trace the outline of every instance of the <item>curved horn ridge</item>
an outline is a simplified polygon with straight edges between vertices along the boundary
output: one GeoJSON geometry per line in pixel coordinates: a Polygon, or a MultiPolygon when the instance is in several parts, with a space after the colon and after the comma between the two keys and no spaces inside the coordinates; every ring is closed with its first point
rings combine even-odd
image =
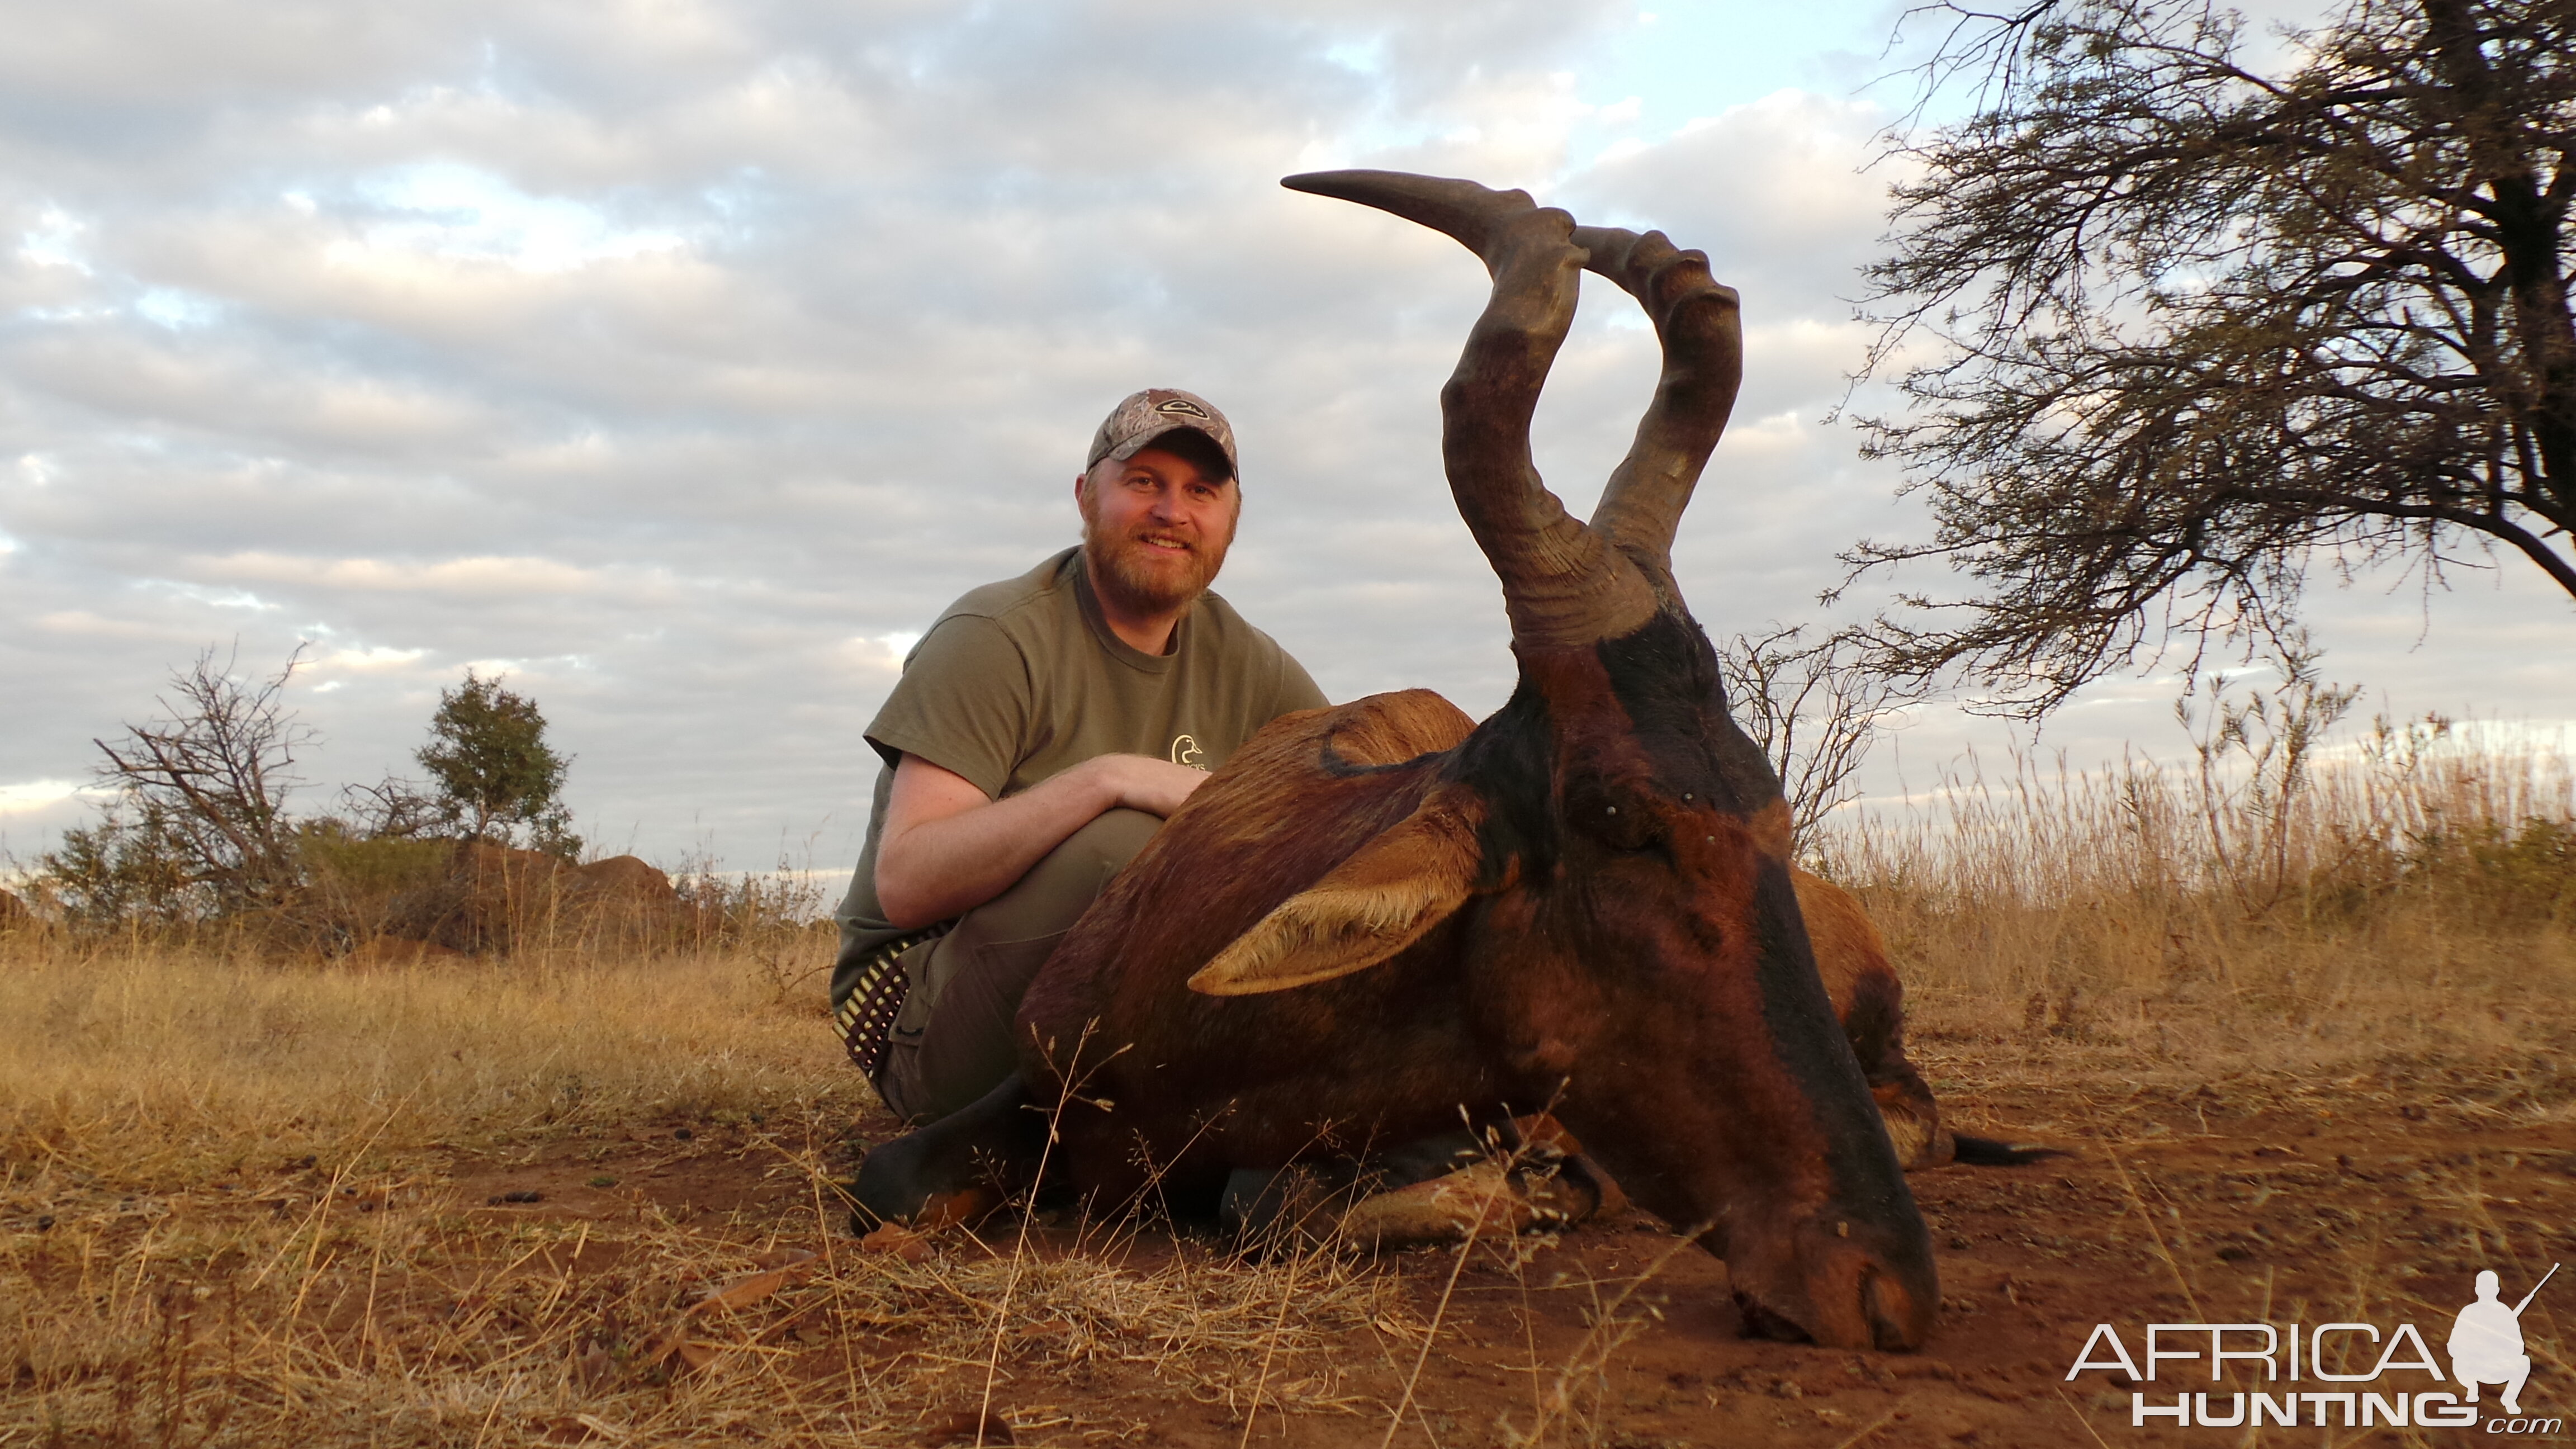
{"type": "Polygon", "coordinates": [[[1637,233],[1618,228],[1576,227],[1571,239],[1586,252],[1585,268],[1616,282],[1638,300],[1654,324],[1664,355],[1655,396],[1640,421],[1630,452],[1607,481],[1591,526],[1646,571],[1660,595],[1678,599],[1670,572],[1670,547],[1680,519],[1730,415],[1742,376],[1740,306],[1736,292],[1712,279],[1705,252],[1676,249],[1660,231],[1637,233]]]}
{"type": "Polygon", "coordinates": [[[1291,189],[1369,205],[1442,232],[1476,252],[1493,278],[1492,293],[1442,394],[1444,464],[1461,513],[1502,582],[1516,642],[1539,649],[1581,647],[1640,628],[1660,607],[1657,589],[1630,559],[1569,513],[1539,477],[1530,454],[1529,427],[1541,390],[1574,315],[1578,272],[1591,260],[1566,212],[1537,206],[1524,191],[1494,191],[1472,181],[1379,171],[1355,170],[1304,174],[1282,181],[1291,189]]]}

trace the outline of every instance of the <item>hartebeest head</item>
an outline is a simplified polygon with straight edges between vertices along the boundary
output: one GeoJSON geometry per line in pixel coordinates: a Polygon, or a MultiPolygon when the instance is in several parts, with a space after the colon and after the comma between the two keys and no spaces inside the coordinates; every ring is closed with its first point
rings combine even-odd
{"type": "Polygon", "coordinates": [[[1417,811],[1264,917],[1190,980],[1197,991],[1232,996],[1283,990],[1377,967],[1453,919],[1476,1031],[1532,1093],[1562,1092],[1557,1110],[1643,1204],[1721,1254],[1752,1325],[1846,1346],[1914,1347],[1927,1335],[1938,1296],[1926,1231],[1814,964],[1787,870],[1787,815],[1773,771],[1728,716],[1712,647],[1678,597],[1668,555],[1680,514],[1727,420],[1742,372],[1737,296],[1711,279],[1704,254],[1676,249],[1660,234],[1578,226],[1520,192],[1396,173],[1348,171],[1289,177],[1290,188],[1369,204],[1447,233],[1481,256],[1494,279],[1491,298],[1443,395],[1445,469],[1463,516],[1502,580],[1521,677],[1511,701],[1460,745],[1417,811]],[[1653,401],[1589,524],[1572,519],[1532,466],[1528,425],[1588,267],[1639,299],[1663,342],[1664,369],[1653,401]]]}

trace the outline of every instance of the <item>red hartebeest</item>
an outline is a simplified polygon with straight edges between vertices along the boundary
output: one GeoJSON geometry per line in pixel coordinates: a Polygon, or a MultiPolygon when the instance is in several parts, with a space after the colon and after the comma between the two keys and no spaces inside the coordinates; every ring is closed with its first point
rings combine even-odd
{"type": "Polygon", "coordinates": [[[978,1105],[873,1152],[857,1187],[867,1209],[899,1218],[968,1185],[1026,1186],[1043,1156],[1050,1181],[1105,1197],[1214,1190],[1233,1170],[1276,1168],[1325,1143],[1398,1142],[1455,1127],[1462,1107],[1486,1120],[1551,1108],[1640,1204],[1723,1257],[1749,1327],[1845,1347],[1913,1348],[1928,1335],[1939,1297],[1929,1243],[1879,1107],[1905,1125],[1909,1158],[1942,1155],[1930,1102],[1896,1044],[1897,1002],[1883,959],[1821,979],[1787,859],[1788,817],[1773,770],[1728,717],[1712,647],[1683,605],[1668,563],[1673,530],[1732,407],[1741,372],[1737,296],[1659,234],[1575,226],[1565,213],[1467,182],[1352,170],[1289,178],[1290,188],[1365,203],[1445,232],[1480,255],[1494,287],[1443,397],[1445,468],[1460,510],[1503,583],[1520,683],[1507,705],[1480,725],[1427,691],[1400,692],[1276,720],[1203,785],[1067,937],[1024,998],[1021,1073],[978,1105]],[[1653,319],[1665,360],[1653,401],[1588,525],[1570,517],[1531,466],[1528,425],[1588,267],[1631,292],[1653,319]]]}

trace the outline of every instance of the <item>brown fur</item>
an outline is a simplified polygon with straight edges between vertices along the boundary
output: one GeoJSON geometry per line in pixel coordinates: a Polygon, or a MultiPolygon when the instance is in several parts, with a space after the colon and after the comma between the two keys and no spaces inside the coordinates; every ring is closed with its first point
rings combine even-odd
{"type": "MultiPolygon", "coordinates": [[[[1718,971],[1679,989],[1714,993],[1703,1007],[1652,997],[1622,1004],[1553,944],[1581,927],[1517,888],[1514,870],[1484,859],[1457,787],[1440,778],[1470,726],[1438,696],[1412,690],[1274,722],[1191,799],[1074,930],[1022,1005],[1023,1073],[1040,1101],[1067,1100],[1055,1160],[1077,1186],[1115,1197],[1139,1191],[1156,1176],[1182,1190],[1233,1165],[1286,1163],[1321,1146],[1353,1152],[1454,1127],[1460,1102],[1534,1111],[1570,1075],[1578,1086],[1558,1108],[1647,1207],[1685,1226],[1704,1210],[1674,1177],[1710,1136],[1775,1163],[1757,1198],[1831,1198],[1822,1157],[1775,1150],[1809,1110],[1793,1084],[1755,1071],[1692,1079],[1708,1031],[1735,1032],[1766,1017],[1749,977],[1718,971]],[[1185,981],[1232,975],[1232,995],[1182,989],[1185,981]],[[1366,918],[1386,900],[1398,901],[1391,931],[1366,918]],[[1471,901],[1479,950],[1461,955],[1471,901]],[[1664,1104],[1647,1120],[1632,1115],[1634,1102],[1664,1104]]],[[[1782,869],[1771,819],[1676,808],[1653,793],[1650,761],[1620,749],[1619,719],[1581,763],[1596,778],[1606,769],[1638,830],[1660,834],[1702,891],[1691,901],[1662,899],[1670,872],[1617,858],[1572,900],[1628,924],[1618,959],[1675,959],[1740,950],[1774,930],[1755,910],[1757,874],[1782,869]]],[[[1785,875],[1801,908],[1815,902],[1823,994],[1849,1031],[1888,1134],[1907,1167],[1936,1161],[1929,1097],[1902,1055],[1898,987],[1878,938],[1848,896],[1822,880],[1785,875]]],[[[1586,691],[1614,716],[1618,707],[1596,683],[1586,691]]]]}
{"type": "MultiPolygon", "coordinates": [[[[1212,995],[1246,995],[1301,986],[1381,964],[1465,903],[1478,864],[1470,813],[1482,814],[1452,791],[1436,795],[1316,883],[1273,909],[1189,979],[1190,989],[1212,995]]],[[[1792,868],[1792,882],[1820,975],[1867,1078],[1900,1161],[1909,1171],[1948,1164],[1954,1156],[1951,1134],[1940,1126],[1936,1101],[1903,1050],[1902,988],[1879,932],[1850,893],[1807,870],[1792,868]]],[[[1389,699],[1389,707],[1335,722],[1321,745],[1327,756],[1353,766],[1390,764],[1460,743],[1473,728],[1466,716],[1435,694],[1414,692],[1389,699]]],[[[1762,826],[1785,826],[1786,806],[1762,818],[1762,826]]]]}

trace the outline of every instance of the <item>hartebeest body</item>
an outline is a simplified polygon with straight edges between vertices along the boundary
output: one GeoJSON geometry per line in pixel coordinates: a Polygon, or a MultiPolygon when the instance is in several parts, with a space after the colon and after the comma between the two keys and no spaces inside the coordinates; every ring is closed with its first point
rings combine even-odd
{"type": "Polygon", "coordinates": [[[1896,1047],[1896,996],[1883,964],[1841,972],[1842,1017],[1812,954],[1787,856],[1787,812],[1771,767],[1728,717],[1712,646],[1682,604],[1668,565],[1673,529],[1729,413],[1741,374],[1737,297],[1660,235],[1581,227],[1519,193],[1386,172],[1291,177],[1290,187],[1367,203],[1447,232],[1486,261],[1494,289],[1443,398],[1445,468],[1463,515],[1502,580],[1521,678],[1508,704],[1478,725],[1436,695],[1413,690],[1277,720],[1207,781],[1069,934],[1023,1001],[1021,1074],[975,1107],[873,1153],[859,1182],[864,1204],[891,1217],[994,1173],[1021,1187],[1037,1172],[1082,1192],[1126,1198],[1156,1176],[1168,1194],[1213,1193],[1229,1172],[1454,1129],[1462,1108],[1483,1120],[1552,1108],[1637,1201],[1723,1257],[1750,1326],[1839,1346],[1914,1347],[1928,1334],[1938,1296],[1929,1243],[1879,1109],[1916,1127],[1910,1157],[1938,1151],[1928,1096],[1896,1047]],[[1527,426],[1589,267],[1643,303],[1665,351],[1656,396],[1588,526],[1568,516],[1531,467],[1527,426]]]}

